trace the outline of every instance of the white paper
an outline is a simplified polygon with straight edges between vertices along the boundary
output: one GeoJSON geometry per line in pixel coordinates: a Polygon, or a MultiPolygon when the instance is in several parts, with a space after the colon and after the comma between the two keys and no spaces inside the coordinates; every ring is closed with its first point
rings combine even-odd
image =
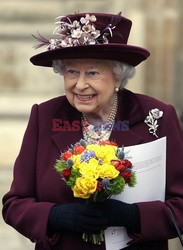
{"type": "MultiPolygon", "coordinates": [[[[137,184],[132,188],[126,186],[123,192],[119,195],[110,197],[114,199],[129,203],[158,200],[164,201],[165,197],[166,173],[166,137],[147,143],[133,146],[125,147],[125,153],[128,152],[127,157],[132,163],[134,167],[133,168],[136,174],[137,180],[137,184]]],[[[105,232],[105,238],[106,250],[118,250],[128,246],[127,244],[131,239],[127,234],[125,227],[109,227],[105,232]]]]}

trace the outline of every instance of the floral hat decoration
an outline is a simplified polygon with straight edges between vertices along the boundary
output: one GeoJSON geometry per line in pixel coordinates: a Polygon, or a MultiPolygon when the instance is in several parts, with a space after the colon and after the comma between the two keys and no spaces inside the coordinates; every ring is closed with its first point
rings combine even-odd
{"type": "Polygon", "coordinates": [[[29,59],[34,65],[52,67],[52,61],[59,59],[104,59],[120,61],[133,66],[137,65],[147,58],[150,54],[148,50],[137,46],[127,44],[130,31],[132,24],[131,20],[124,17],[120,13],[117,15],[101,13],[80,13],[72,15],[62,16],[55,19],[57,26],[52,34],[56,37],[49,40],[38,33],[38,35],[33,37],[38,40],[38,44],[34,47],[39,48],[43,46],[46,47],[46,51],[33,56],[29,59]]]}

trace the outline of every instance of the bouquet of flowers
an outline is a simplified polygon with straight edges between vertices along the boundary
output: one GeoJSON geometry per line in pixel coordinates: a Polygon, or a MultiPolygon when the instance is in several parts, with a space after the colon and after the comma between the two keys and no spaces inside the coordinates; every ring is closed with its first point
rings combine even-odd
{"type": "MultiPolygon", "coordinates": [[[[70,187],[73,192],[74,197],[82,198],[87,199],[91,202],[103,202],[107,199],[112,195],[116,195],[120,194],[123,190],[126,184],[132,188],[136,183],[136,178],[135,174],[132,170],[132,163],[127,159],[125,155],[124,148],[119,148],[115,142],[109,141],[104,141],[99,144],[91,144],[82,139],[74,145],[71,145],[69,149],[61,154],[60,159],[56,161],[55,167],[56,171],[60,174],[62,179],[65,181],[67,186],[70,187]]],[[[104,240],[103,231],[98,235],[88,235],[84,233],[82,238],[86,241],[90,241],[95,244],[99,244],[104,240]]]]}

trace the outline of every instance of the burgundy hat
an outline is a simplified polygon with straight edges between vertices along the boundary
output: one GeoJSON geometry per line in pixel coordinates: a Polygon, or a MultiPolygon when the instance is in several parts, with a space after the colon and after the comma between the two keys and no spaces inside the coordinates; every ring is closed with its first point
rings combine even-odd
{"type": "Polygon", "coordinates": [[[135,66],[147,59],[150,54],[148,50],[137,46],[129,45],[127,43],[132,23],[130,19],[124,18],[121,14],[116,15],[100,13],[80,13],[56,18],[57,29],[53,32],[57,37],[49,40],[38,34],[38,37],[34,36],[40,43],[35,48],[46,46],[47,50],[30,58],[30,61],[35,65],[51,67],[53,60],[62,59],[107,59],[119,61],[135,66]]]}

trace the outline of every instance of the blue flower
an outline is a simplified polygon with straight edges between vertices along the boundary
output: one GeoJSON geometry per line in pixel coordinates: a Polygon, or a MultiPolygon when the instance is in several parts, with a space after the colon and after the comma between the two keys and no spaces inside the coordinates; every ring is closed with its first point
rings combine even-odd
{"type": "Polygon", "coordinates": [[[108,190],[110,190],[110,186],[113,184],[111,184],[109,179],[105,178],[102,180],[102,185],[103,189],[108,190]]]}
{"type": "Polygon", "coordinates": [[[96,156],[94,151],[92,150],[88,151],[86,149],[81,157],[81,162],[85,161],[86,162],[90,162],[88,161],[92,158],[95,158],[96,156]]]}

